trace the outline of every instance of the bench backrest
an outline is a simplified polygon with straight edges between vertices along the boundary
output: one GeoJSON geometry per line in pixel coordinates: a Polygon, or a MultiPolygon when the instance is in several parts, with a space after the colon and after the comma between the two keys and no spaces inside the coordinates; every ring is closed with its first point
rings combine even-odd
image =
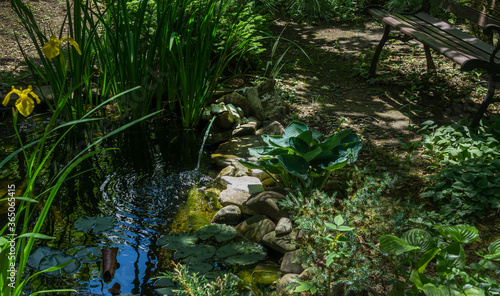
{"type": "Polygon", "coordinates": [[[456,0],[431,0],[431,3],[445,10],[454,14],[455,16],[466,19],[483,27],[489,24],[494,24],[500,26],[500,19],[494,18],[500,15],[500,9],[496,4],[500,5],[500,0],[472,0],[466,5],[460,3],[456,0]]]}

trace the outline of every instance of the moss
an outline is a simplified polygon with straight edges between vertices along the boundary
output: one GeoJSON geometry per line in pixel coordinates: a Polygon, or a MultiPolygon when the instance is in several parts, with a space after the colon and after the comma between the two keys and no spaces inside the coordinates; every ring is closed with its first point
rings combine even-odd
{"type": "Polygon", "coordinates": [[[205,191],[194,187],[189,190],[186,202],[179,211],[174,219],[174,223],[172,226],[172,231],[177,233],[182,232],[193,232],[203,226],[209,224],[215,214],[217,207],[213,207],[213,201],[215,194],[216,196],[217,189],[210,190],[205,191]]]}
{"type": "Polygon", "coordinates": [[[252,285],[270,285],[278,281],[281,277],[281,272],[278,266],[263,264],[259,264],[253,268],[243,269],[236,274],[243,280],[248,283],[252,285]]]}

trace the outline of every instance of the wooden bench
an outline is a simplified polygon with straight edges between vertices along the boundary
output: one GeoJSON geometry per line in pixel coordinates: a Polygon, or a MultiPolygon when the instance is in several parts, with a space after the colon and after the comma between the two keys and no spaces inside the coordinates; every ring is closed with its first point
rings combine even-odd
{"type": "Polygon", "coordinates": [[[457,63],[462,71],[471,71],[475,69],[483,69],[488,73],[489,83],[487,94],[473,118],[471,125],[474,128],[478,126],[480,120],[490,104],[495,101],[494,96],[496,85],[500,80],[498,76],[500,72],[500,54],[497,54],[500,48],[500,43],[494,46],[460,30],[452,25],[433,16],[429,12],[432,4],[433,5],[452,13],[458,17],[466,19],[482,28],[485,35],[490,36],[495,32],[500,34],[500,20],[493,16],[500,14],[495,5],[495,0],[470,0],[475,3],[465,6],[452,1],[435,0],[431,2],[425,0],[421,9],[413,13],[398,13],[389,11],[379,6],[368,6],[367,11],[385,24],[384,34],[374,54],[369,72],[370,76],[374,76],[381,51],[387,40],[392,39],[406,40],[415,39],[423,44],[428,69],[435,69],[430,50],[434,50],[457,63]],[[390,33],[392,28],[404,34],[402,36],[394,36],[390,33]],[[484,1],[477,5],[479,1],[484,1]]]}

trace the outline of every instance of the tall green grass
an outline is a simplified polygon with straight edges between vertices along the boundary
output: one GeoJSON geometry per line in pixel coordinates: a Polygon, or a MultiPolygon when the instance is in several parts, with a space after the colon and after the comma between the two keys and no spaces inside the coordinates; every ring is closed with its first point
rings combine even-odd
{"type": "Polygon", "coordinates": [[[181,116],[184,128],[193,128],[199,123],[202,110],[209,101],[226,66],[231,59],[246,52],[248,40],[235,40],[239,36],[236,31],[241,25],[240,13],[245,5],[234,1],[212,0],[172,0],[129,2],[125,0],[114,0],[104,3],[94,0],[66,2],[67,10],[66,23],[60,28],[59,37],[64,26],[68,26],[70,35],[82,48],[82,56],[69,49],[58,59],[49,60],[43,56],[42,47],[48,40],[47,33],[41,31],[31,9],[20,0],[11,0],[12,5],[36,47],[42,66],[41,68],[24,53],[30,69],[37,79],[38,86],[49,84],[56,101],[71,93],[72,99],[62,114],[66,120],[81,118],[88,108],[100,103],[101,99],[140,85],[142,90],[122,97],[117,101],[121,111],[135,119],[167,106],[181,116]]]}
{"type": "MultiPolygon", "coordinates": [[[[9,254],[11,245],[5,241],[10,238],[11,229],[8,224],[0,228],[0,295],[22,295],[23,288],[35,277],[42,273],[62,268],[64,264],[41,271],[28,276],[25,272],[28,259],[36,239],[52,239],[40,232],[53,202],[57,197],[60,188],[66,179],[70,178],[73,170],[81,163],[87,159],[108,149],[98,148],[100,142],[149,117],[157,114],[157,112],[131,122],[89,143],[86,148],[81,151],[65,164],[61,164],[61,169],[54,176],[50,176],[41,193],[37,191],[35,185],[50,164],[52,155],[57,152],[64,138],[77,126],[93,121],[100,120],[99,118],[91,118],[102,106],[137,89],[122,93],[104,101],[78,119],[61,124],[56,121],[70,99],[68,94],[58,101],[53,114],[40,138],[30,143],[24,143],[23,138],[17,128],[17,111],[13,114],[13,124],[19,141],[20,147],[0,163],[0,169],[21,153],[27,186],[22,196],[16,197],[17,201],[15,208],[15,227],[16,231],[14,255],[9,254]],[[14,289],[9,284],[8,276],[11,262],[15,264],[17,270],[14,289]]],[[[38,293],[51,293],[56,291],[39,291],[38,293]]],[[[60,291],[73,291],[68,288],[60,291]]]]}

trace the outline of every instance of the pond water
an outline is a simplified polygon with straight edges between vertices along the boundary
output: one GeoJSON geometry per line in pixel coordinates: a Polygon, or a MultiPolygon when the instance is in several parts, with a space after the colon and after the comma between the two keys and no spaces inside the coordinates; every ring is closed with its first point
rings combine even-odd
{"type": "MultiPolygon", "coordinates": [[[[42,231],[57,238],[46,245],[63,251],[71,255],[84,247],[118,248],[117,262],[119,266],[111,282],[105,283],[102,279],[101,261],[82,264],[75,273],[56,277],[42,276],[31,285],[34,289],[38,287],[55,288],[73,288],[79,291],[76,295],[113,295],[107,290],[116,283],[121,284],[121,294],[156,295],[153,277],[157,276],[170,265],[171,255],[157,244],[157,240],[168,233],[184,231],[187,227],[178,221],[188,190],[194,187],[201,188],[209,185],[212,179],[204,173],[209,169],[209,161],[203,160],[200,170],[196,170],[198,155],[203,135],[200,133],[176,129],[162,122],[141,126],[134,126],[106,141],[102,146],[119,148],[98,155],[83,163],[76,172],[85,173],[67,181],[54,203],[53,210],[46,223],[47,227],[42,231]],[[75,229],[74,224],[81,217],[111,217],[112,225],[108,230],[96,233],[92,231],[84,233],[75,229]]],[[[86,129],[73,134],[64,143],[63,148],[52,161],[52,167],[55,171],[59,165],[66,163],[74,153],[86,145],[86,139],[91,134],[107,133],[105,129],[98,127],[90,130],[86,129]]],[[[39,185],[43,187],[43,179],[39,185]]]]}

